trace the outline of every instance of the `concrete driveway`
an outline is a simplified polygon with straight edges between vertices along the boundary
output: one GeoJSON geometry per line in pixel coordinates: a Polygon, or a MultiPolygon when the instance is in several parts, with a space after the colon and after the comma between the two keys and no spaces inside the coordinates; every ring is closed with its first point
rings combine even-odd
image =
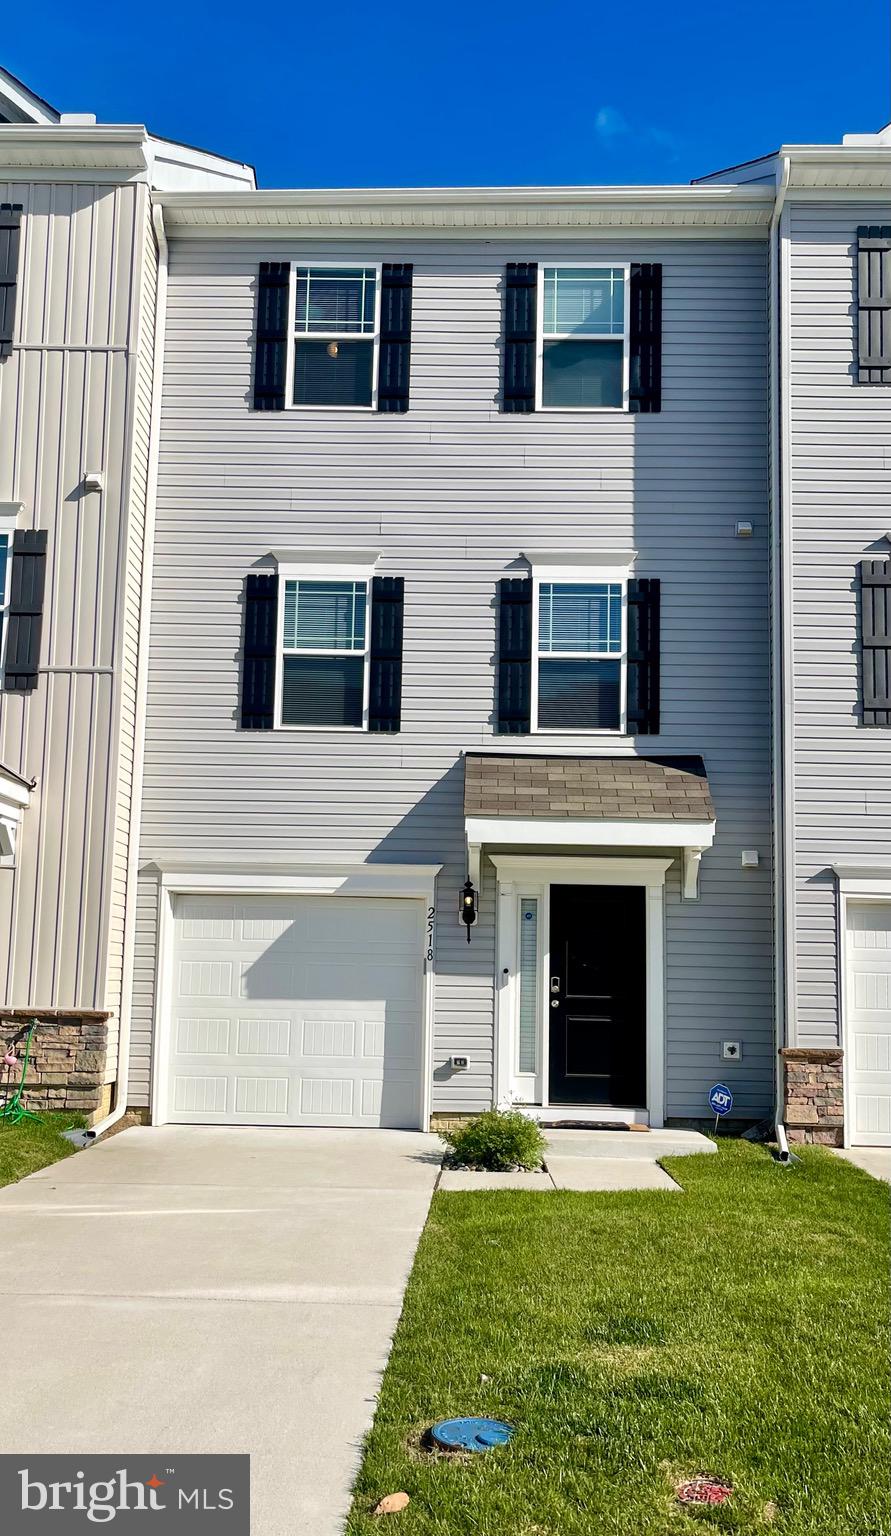
{"type": "Polygon", "coordinates": [[[209,1451],[250,1452],[254,1536],[331,1536],[340,1531],[419,1237],[441,1160],[438,1139],[412,1132],[165,1127],[131,1129],[0,1192],[0,1293],[7,1322],[8,1416],[4,1448],[19,1453],[98,1451],[181,1453],[209,1451]]]}

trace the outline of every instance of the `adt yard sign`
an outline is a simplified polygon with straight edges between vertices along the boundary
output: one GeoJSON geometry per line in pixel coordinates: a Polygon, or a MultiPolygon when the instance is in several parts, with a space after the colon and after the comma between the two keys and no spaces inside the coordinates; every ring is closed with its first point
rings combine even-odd
{"type": "Polygon", "coordinates": [[[733,1094],[726,1085],[718,1084],[711,1089],[708,1099],[711,1108],[717,1116],[724,1116],[732,1110],[733,1104],[733,1094]]]}

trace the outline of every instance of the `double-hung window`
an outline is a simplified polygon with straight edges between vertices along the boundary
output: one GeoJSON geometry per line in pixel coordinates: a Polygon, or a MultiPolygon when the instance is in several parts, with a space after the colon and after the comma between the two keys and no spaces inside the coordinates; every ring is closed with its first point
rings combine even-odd
{"type": "Polygon", "coordinates": [[[358,266],[295,265],[292,269],[292,332],[289,399],[294,406],[374,409],[376,405],[380,315],[380,267],[358,266]]]}
{"type": "Polygon", "coordinates": [[[620,731],[625,730],[627,629],[626,602],[627,583],[623,573],[606,573],[603,580],[537,580],[533,614],[533,728],[542,731],[620,731]]]}
{"type": "Polygon", "coordinates": [[[369,694],[369,579],[311,578],[281,572],[279,579],[279,662],[277,670],[277,725],[284,727],[364,729],[367,725],[369,694]]]}
{"type": "Polygon", "coordinates": [[[629,395],[629,321],[630,267],[626,264],[602,266],[565,265],[539,267],[536,409],[569,410],[627,410],[629,395]]]}

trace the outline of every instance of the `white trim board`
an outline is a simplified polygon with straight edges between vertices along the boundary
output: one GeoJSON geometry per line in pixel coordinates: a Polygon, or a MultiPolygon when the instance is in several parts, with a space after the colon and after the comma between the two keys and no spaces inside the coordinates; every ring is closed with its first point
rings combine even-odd
{"type": "MultiPolygon", "coordinates": [[[[526,895],[539,897],[539,950],[541,973],[539,979],[539,1108],[548,1109],[546,1037],[550,886],[556,884],[641,886],[645,889],[646,957],[646,1094],[649,1125],[660,1127],[664,1120],[665,1086],[665,1036],[664,883],[671,858],[589,858],[493,853],[490,857],[497,874],[495,1009],[495,1102],[502,1105],[515,1101],[514,1047],[519,1019],[519,900],[526,895]]],[[[554,1106],[566,1117],[572,1107],[554,1106]]]]}
{"type": "Polygon", "coordinates": [[[167,1124],[165,1060],[170,1040],[170,1000],[172,995],[176,897],[180,895],[211,894],[225,895],[266,894],[328,897],[341,895],[395,897],[425,902],[427,908],[420,926],[422,941],[422,1026],[419,1128],[428,1131],[432,1107],[433,1025],[435,958],[435,939],[428,926],[435,921],[435,880],[441,865],[383,865],[355,864],[332,866],[314,864],[278,871],[247,867],[237,870],[209,866],[159,871],[159,897],[152,1040],[151,1089],[151,1124],[167,1124]]]}
{"type": "Polygon", "coordinates": [[[522,849],[549,844],[569,848],[670,848],[682,851],[684,868],[683,895],[685,899],[697,899],[699,870],[702,853],[713,845],[716,825],[715,821],[591,820],[539,816],[530,818],[492,817],[467,817],[465,823],[469,873],[474,885],[479,885],[482,849],[488,845],[513,845],[522,849]]]}

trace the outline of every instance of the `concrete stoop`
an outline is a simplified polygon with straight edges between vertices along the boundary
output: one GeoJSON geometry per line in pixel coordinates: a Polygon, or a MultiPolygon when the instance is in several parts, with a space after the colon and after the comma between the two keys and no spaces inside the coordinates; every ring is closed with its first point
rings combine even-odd
{"type": "Polygon", "coordinates": [[[531,1172],[486,1173],[460,1169],[443,1169],[438,1188],[447,1191],[478,1191],[494,1189],[599,1191],[662,1190],[681,1193],[681,1187],[659,1164],[659,1158],[714,1153],[718,1150],[714,1141],[698,1132],[679,1130],[663,1130],[650,1132],[559,1130],[548,1134],[544,1170],[531,1172]]]}

